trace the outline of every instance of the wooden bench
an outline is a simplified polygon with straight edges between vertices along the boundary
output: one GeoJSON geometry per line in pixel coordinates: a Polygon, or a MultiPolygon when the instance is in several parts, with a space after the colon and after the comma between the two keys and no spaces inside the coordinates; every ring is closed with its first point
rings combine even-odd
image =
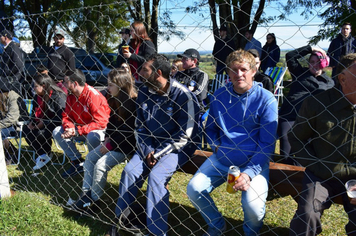
{"type": "MultiPolygon", "coordinates": [[[[290,195],[293,199],[297,201],[300,193],[302,189],[302,181],[304,174],[305,168],[303,167],[285,164],[280,163],[270,162],[270,181],[269,179],[270,190],[277,192],[281,196],[286,196],[290,195]]],[[[186,172],[184,173],[194,174],[203,163],[212,153],[208,151],[196,150],[190,161],[183,166],[179,171],[186,172]]],[[[333,199],[334,203],[342,204],[342,200],[341,196],[336,197],[338,198],[333,199]]]]}

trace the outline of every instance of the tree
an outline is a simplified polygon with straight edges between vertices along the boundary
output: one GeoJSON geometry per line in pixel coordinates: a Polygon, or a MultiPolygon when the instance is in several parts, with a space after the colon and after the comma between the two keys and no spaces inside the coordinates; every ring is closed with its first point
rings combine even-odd
{"type": "Polygon", "coordinates": [[[262,22],[266,22],[271,19],[265,19],[261,18],[262,16],[266,1],[264,0],[202,0],[199,2],[195,3],[195,5],[187,8],[186,11],[195,13],[201,9],[208,4],[209,6],[215,41],[219,36],[219,27],[217,22],[219,21],[220,25],[225,24],[235,41],[237,48],[244,47],[246,40],[244,34],[247,30],[251,30],[253,33],[256,31],[258,24],[262,22]]]}
{"type": "MultiPolygon", "coordinates": [[[[353,26],[354,30],[356,27],[356,1],[352,0],[326,0],[322,1],[310,0],[289,0],[284,7],[284,17],[293,12],[296,7],[303,7],[304,11],[300,14],[306,18],[315,15],[315,9],[318,8],[328,6],[323,12],[318,13],[319,17],[325,21],[320,25],[320,29],[317,33],[317,35],[312,36],[309,41],[310,44],[317,44],[319,41],[327,39],[333,39],[340,31],[341,25],[345,22],[350,22],[353,26]]],[[[356,36],[356,29],[351,32],[352,36],[356,36]]]]}

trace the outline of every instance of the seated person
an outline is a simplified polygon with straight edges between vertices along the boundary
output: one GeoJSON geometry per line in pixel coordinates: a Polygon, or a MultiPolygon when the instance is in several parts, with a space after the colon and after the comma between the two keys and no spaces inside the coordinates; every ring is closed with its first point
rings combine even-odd
{"type": "Polygon", "coordinates": [[[265,204],[268,192],[269,162],[275,146],[278,114],[277,101],[272,93],[264,89],[253,80],[256,71],[255,58],[249,53],[241,49],[231,53],[227,58],[227,72],[232,82],[216,91],[214,100],[210,104],[210,108],[206,128],[207,139],[214,152],[200,167],[187,186],[187,193],[190,200],[195,207],[201,214],[208,226],[207,235],[222,235],[227,227],[222,214],[218,210],[209,194],[217,187],[226,182],[230,166],[234,165],[240,168],[241,173],[234,183],[233,192],[241,191],[241,203],[244,214],[243,228],[245,235],[257,235],[262,226],[265,213],[265,204]]]}
{"type": "Polygon", "coordinates": [[[196,149],[195,140],[198,127],[197,123],[199,111],[198,104],[193,94],[183,85],[173,79],[169,79],[170,67],[170,62],[165,56],[158,54],[154,54],[141,66],[140,75],[146,86],[142,86],[138,92],[136,129],[137,135],[137,151],[123,170],[119,186],[119,198],[117,202],[115,213],[118,217],[135,201],[136,197],[146,178],[148,178],[147,189],[147,204],[146,208],[147,218],[147,227],[152,235],[166,235],[169,228],[168,222],[169,206],[169,192],[166,186],[172,175],[179,167],[187,162],[196,149]]]}
{"type": "Polygon", "coordinates": [[[14,125],[18,122],[20,118],[27,115],[26,110],[26,106],[23,101],[19,94],[12,90],[10,91],[11,85],[8,81],[4,80],[0,83],[0,123],[1,135],[3,142],[4,151],[5,151],[6,164],[17,163],[17,158],[18,150],[12,145],[10,141],[5,139],[6,137],[11,136],[11,133],[16,131],[13,125],[14,125]]]}
{"type": "Polygon", "coordinates": [[[65,154],[71,159],[71,167],[62,174],[62,178],[67,178],[70,176],[74,176],[80,172],[83,172],[83,167],[84,159],[82,159],[81,155],[72,139],[78,140],[87,141],[88,148],[89,152],[98,146],[103,139],[104,141],[105,131],[109,120],[110,110],[106,98],[98,91],[85,83],[85,76],[81,70],[77,69],[74,73],[70,72],[70,75],[64,77],[65,85],[70,93],[67,98],[65,110],[62,115],[62,126],[56,127],[53,131],[53,137],[63,150],[65,154]]]}
{"type": "Polygon", "coordinates": [[[23,128],[24,136],[27,142],[35,151],[37,155],[36,164],[33,168],[33,170],[37,170],[43,167],[51,160],[52,132],[55,127],[61,124],[61,119],[62,113],[65,107],[66,97],[65,93],[55,83],[49,75],[45,74],[38,74],[34,79],[33,88],[35,93],[33,110],[31,119],[28,125],[23,128]]]}
{"type": "Polygon", "coordinates": [[[254,81],[259,82],[260,82],[263,84],[263,88],[264,88],[274,93],[273,88],[273,80],[267,75],[259,71],[260,66],[261,62],[259,57],[258,52],[256,49],[249,49],[248,52],[252,54],[254,56],[256,63],[256,73],[254,77],[254,81]]]}
{"type": "Polygon", "coordinates": [[[116,165],[125,160],[125,157],[134,153],[136,141],[134,135],[134,128],[136,113],[136,105],[135,101],[137,96],[137,92],[135,88],[131,73],[127,72],[123,69],[113,69],[108,75],[108,85],[107,89],[110,96],[108,99],[108,103],[111,109],[109,121],[105,136],[105,142],[98,146],[87,154],[84,164],[84,177],[81,196],[75,204],[76,209],[83,209],[86,204],[90,205],[94,204],[98,205],[98,201],[104,192],[108,171],[116,165]]]}

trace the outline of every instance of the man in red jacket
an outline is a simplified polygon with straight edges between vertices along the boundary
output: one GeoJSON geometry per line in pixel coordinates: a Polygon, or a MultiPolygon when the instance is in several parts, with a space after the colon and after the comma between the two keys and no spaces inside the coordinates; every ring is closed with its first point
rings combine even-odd
{"type": "Polygon", "coordinates": [[[85,83],[85,75],[77,68],[74,73],[64,77],[64,83],[70,94],[68,95],[65,110],[62,115],[62,126],[56,127],[53,132],[53,137],[57,142],[71,161],[71,167],[62,174],[63,179],[75,175],[83,171],[83,160],[80,153],[77,149],[73,139],[78,140],[86,140],[88,146],[89,152],[98,146],[104,138],[104,132],[108,123],[110,111],[107,101],[103,95],[98,91],[85,83]]]}

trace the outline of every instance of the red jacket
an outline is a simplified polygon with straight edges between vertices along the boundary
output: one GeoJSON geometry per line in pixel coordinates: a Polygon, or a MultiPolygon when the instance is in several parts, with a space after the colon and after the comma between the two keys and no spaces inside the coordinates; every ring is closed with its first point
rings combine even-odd
{"type": "Polygon", "coordinates": [[[72,94],[68,95],[64,112],[62,114],[62,125],[63,129],[70,128],[76,128],[79,135],[86,135],[93,130],[102,130],[106,128],[109,120],[110,113],[110,109],[106,99],[102,94],[92,87],[86,84],[83,91],[78,98],[72,94]]]}

